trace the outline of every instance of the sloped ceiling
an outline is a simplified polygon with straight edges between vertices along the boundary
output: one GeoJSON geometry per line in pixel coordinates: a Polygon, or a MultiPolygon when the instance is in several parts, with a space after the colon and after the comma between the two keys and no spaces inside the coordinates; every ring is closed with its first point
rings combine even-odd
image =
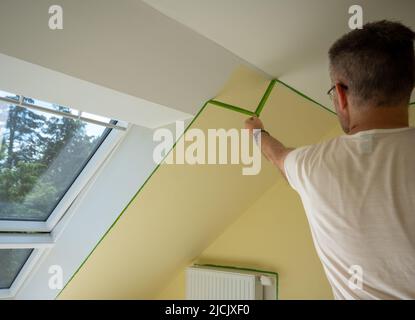
{"type": "MultiPolygon", "coordinates": [[[[410,26],[415,30],[415,0],[338,0],[334,1],[326,0],[226,0],[142,0],[161,12],[194,30],[254,65],[273,77],[278,78],[287,83],[326,106],[332,106],[326,94],[329,87],[327,51],[331,44],[339,37],[350,30],[348,26],[349,15],[348,10],[351,5],[358,4],[362,6],[364,22],[374,21],[384,19],[398,20],[410,26]]],[[[411,101],[415,101],[415,94],[411,101]]]]}
{"type": "MultiPolygon", "coordinates": [[[[278,78],[328,107],[330,103],[325,94],[329,86],[327,71],[327,49],[334,40],[347,31],[348,9],[351,4],[361,4],[364,10],[364,20],[368,21],[386,18],[400,20],[414,28],[415,1],[409,0],[367,0],[363,1],[341,0],[259,0],[208,0],[126,0],[120,1],[84,0],[39,0],[35,1],[19,0],[1,0],[0,5],[0,53],[16,58],[135,97],[193,115],[197,113],[203,103],[217,94],[236,67],[241,64],[262,70],[262,76],[269,78],[278,78]],[[64,29],[53,31],[48,28],[49,6],[58,4],[63,7],[64,29]]],[[[114,109],[128,108],[124,104],[114,109]]],[[[0,77],[7,78],[3,72],[0,77]]]]}
{"type": "MultiPolygon", "coordinates": [[[[255,176],[242,176],[242,165],[162,165],[158,168],[93,252],[60,295],[62,299],[107,298],[132,298],[141,299],[153,297],[177,271],[180,266],[196,257],[241,214],[274,184],[282,178],[276,169],[263,159],[261,173],[255,176]]],[[[297,146],[316,142],[332,128],[337,127],[337,121],[334,115],[280,84],[276,84],[270,95],[261,116],[272,133],[282,138],[287,145],[297,146]]],[[[261,97],[257,94],[265,82],[250,70],[240,69],[232,78],[232,83],[228,84],[217,98],[226,97],[228,102],[234,104],[241,99],[242,95],[257,106],[261,97]],[[238,89],[248,84],[252,85],[243,92],[238,89]]],[[[203,129],[205,133],[208,128],[242,128],[246,115],[208,103],[190,127],[203,129]]]]}
{"type": "MultiPolygon", "coordinates": [[[[195,115],[202,105],[217,94],[237,66],[249,64],[225,49],[172,19],[167,17],[145,3],[135,0],[114,1],[110,0],[38,0],[34,1],[20,0],[1,0],[0,5],[0,53],[26,61],[43,67],[123,93],[190,114],[195,115]],[[63,30],[50,30],[47,25],[50,17],[48,10],[50,5],[61,5],[63,10],[63,30]]],[[[121,104],[113,107],[113,110],[131,107],[121,104]]],[[[1,73],[0,77],[7,81],[8,74],[1,73]]],[[[119,120],[132,121],[123,117],[119,120]]],[[[34,83],[40,79],[31,79],[34,83]]],[[[55,103],[63,103],[60,101],[51,101],[55,103]]]]}

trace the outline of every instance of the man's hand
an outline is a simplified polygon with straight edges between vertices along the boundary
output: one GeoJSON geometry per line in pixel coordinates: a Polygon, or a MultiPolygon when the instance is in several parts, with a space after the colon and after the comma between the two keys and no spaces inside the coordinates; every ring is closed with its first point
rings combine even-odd
{"type": "MultiPolygon", "coordinates": [[[[293,150],[292,148],[287,148],[279,141],[271,136],[267,134],[261,134],[261,150],[265,157],[272,163],[279,168],[284,177],[285,177],[284,161],[286,156],[289,152],[293,150]]],[[[249,130],[250,134],[253,134],[253,129],[265,129],[262,122],[257,116],[252,116],[245,121],[245,128],[249,130]]]]}
{"type": "Polygon", "coordinates": [[[254,116],[253,116],[249,118],[245,121],[245,129],[249,129],[250,133],[251,134],[252,134],[254,129],[264,129],[263,123],[262,122],[258,117],[254,116]]]}

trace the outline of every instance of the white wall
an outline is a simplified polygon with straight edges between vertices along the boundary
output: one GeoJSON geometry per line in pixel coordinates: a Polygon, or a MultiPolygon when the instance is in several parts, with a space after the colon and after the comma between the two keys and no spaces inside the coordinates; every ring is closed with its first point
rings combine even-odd
{"type": "Polygon", "coordinates": [[[152,138],[153,130],[137,126],[133,126],[128,132],[116,151],[86,192],[82,194],[80,201],[76,202],[75,211],[61,234],[58,238],[53,248],[47,249],[37,266],[30,274],[16,295],[15,299],[54,299],[60,291],[50,289],[48,285],[51,274],[47,273],[51,265],[58,265],[62,267],[64,284],[70,279],[98,242],[149,176],[156,166],[152,158],[155,143],[152,138]]]}
{"type": "Polygon", "coordinates": [[[0,90],[6,91],[49,102],[56,103],[78,110],[95,114],[122,121],[126,121],[138,125],[151,128],[162,126],[177,120],[184,120],[192,117],[192,115],[136,97],[129,95],[57,72],[31,63],[2,54],[0,54],[0,90]]]}

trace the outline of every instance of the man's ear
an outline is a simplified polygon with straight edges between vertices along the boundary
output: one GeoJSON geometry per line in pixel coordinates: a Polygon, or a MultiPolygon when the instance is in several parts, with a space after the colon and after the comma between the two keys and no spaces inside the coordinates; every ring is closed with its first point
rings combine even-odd
{"type": "Polygon", "coordinates": [[[338,103],[339,111],[343,112],[347,111],[349,105],[348,104],[348,100],[346,94],[346,89],[340,84],[336,84],[335,86],[336,94],[338,99],[338,103]]]}

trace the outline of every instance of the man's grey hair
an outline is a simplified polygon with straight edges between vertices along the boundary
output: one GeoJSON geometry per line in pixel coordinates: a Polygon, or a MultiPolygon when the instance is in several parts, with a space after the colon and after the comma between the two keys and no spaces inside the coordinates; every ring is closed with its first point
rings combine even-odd
{"type": "Polygon", "coordinates": [[[366,106],[387,107],[408,104],[415,82],[415,60],[414,47],[415,33],[409,28],[400,23],[383,20],[365,24],[362,29],[356,29],[346,34],[335,42],[329,50],[330,70],[332,77],[346,85],[352,102],[355,106],[366,106]]]}

